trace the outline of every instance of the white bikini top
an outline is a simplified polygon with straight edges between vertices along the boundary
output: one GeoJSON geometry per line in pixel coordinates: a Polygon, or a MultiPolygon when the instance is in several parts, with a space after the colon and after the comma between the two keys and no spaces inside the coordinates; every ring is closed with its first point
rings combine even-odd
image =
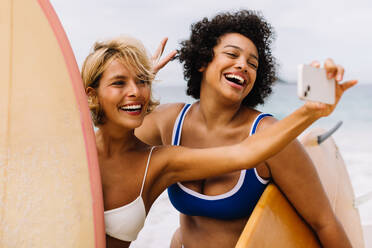
{"type": "Polygon", "coordinates": [[[147,161],[145,172],[142,183],[140,194],[135,200],[121,207],[105,211],[104,210],[104,214],[106,234],[117,239],[125,241],[134,241],[137,237],[138,234],[143,227],[146,217],[146,212],[144,202],[142,196],[143,189],[150,160],[152,152],[155,147],[152,147],[149,154],[147,161]]]}

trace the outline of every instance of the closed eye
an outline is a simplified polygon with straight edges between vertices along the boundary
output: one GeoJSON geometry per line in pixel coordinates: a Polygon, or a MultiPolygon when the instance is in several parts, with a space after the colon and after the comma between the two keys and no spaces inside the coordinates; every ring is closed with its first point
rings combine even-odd
{"type": "Polygon", "coordinates": [[[226,52],[225,55],[226,53],[229,57],[233,58],[237,58],[239,56],[237,54],[226,52]]]}
{"type": "Polygon", "coordinates": [[[257,70],[258,68],[258,67],[255,63],[251,62],[247,61],[249,62],[247,62],[249,66],[250,66],[254,69],[257,70]]]}

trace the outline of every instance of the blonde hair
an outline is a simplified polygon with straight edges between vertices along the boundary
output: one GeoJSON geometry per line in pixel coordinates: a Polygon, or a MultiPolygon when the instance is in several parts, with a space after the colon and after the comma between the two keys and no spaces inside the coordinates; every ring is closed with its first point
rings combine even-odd
{"type": "MultiPolygon", "coordinates": [[[[86,90],[89,86],[94,89],[98,89],[100,80],[104,72],[113,60],[118,59],[125,66],[134,72],[138,79],[149,83],[150,87],[155,76],[152,72],[152,64],[144,46],[139,40],[129,36],[122,36],[115,38],[100,42],[96,42],[93,47],[93,51],[88,55],[83,64],[81,73],[85,88],[86,90]]],[[[104,113],[99,104],[97,99],[92,99],[88,97],[88,103],[93,119],[94,125],[104,124],[105,120],[104,113]]],[[[151,95],[147,110],[147,113],[151,112],[160,102],[155,101],[151,95]]]]}

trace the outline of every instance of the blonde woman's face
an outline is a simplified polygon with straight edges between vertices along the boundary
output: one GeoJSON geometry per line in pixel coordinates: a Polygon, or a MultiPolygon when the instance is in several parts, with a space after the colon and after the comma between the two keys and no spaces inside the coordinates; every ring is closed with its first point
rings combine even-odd
{"type": "Polygon", "coordinates": [[[137,76],[133,72],[117,59],[114,59],[108,66],[102,75],[97,93],[98,95],[98,100],[105,115],[106,119],[105,125],[111,123],[109,124],[119,125],[131,129],[137,128],[142,124],[148,105],[151,93],[151,88],[149,83],[139,80],[137,76]]]}

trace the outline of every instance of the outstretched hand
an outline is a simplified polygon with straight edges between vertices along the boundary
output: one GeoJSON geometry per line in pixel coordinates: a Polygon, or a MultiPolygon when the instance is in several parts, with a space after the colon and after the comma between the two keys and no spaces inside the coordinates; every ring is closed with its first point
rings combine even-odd
{"type": "Polygon", "coordinates": [[[153,71],[151,71],[155,74],[157,74],[159,70],[163,68],[172,58],[174,58],[177,53],[176,49],[171,52],[165,57],[161,59],[161,57],[164,51],[168,38],[164,38],[159,45],[151,59],[153,64],[153,71]]]}
{"type": "MultiPolygon", "coordinates": [[[[352,80],[341,83],[344,73],[344,69],[341,65],[336,65],[332,59],[327,59],[324,64],[324,68],[326,71],[328,79],[335,79],[335,104],[328,104],[319,102],[307,101],[304,106],[319,117],[324,117],[330,115],[336,107],[338,103],[345,91],[357,84],[357,80],[352,80]]],[[[320,68],[320,62],[315,61],[311,63],[312,67],[320,68]]]]}

